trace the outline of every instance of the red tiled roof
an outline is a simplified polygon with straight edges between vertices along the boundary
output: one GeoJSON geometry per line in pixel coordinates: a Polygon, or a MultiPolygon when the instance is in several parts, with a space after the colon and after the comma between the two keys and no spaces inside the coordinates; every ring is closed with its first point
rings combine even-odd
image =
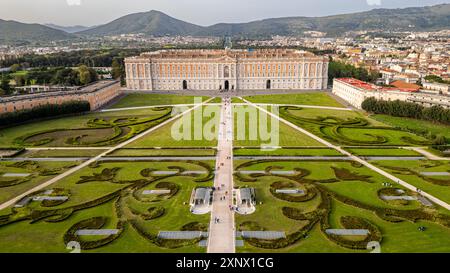
{"type": "Polygon", "coordinates": [[[365,82],[357,79],[351,78],[338,78],[337,80],[341,81],[363,90],[366,91],[382,91],[380,92],[387,91],[391,91],[410,92],[417,92],[418,90],[410,88],[392,87],[377,86],[377,85],[365,82]]]}
{"type": "Polygon", "coordinates": [[[403,82],[405,81],[398,80],[393,82],[392,81],[391,85],[396,87],[399,88],[404,89],[408,89],[418,91],[420,88],[420,86],[415,84],[409,83],[403,82]]]}

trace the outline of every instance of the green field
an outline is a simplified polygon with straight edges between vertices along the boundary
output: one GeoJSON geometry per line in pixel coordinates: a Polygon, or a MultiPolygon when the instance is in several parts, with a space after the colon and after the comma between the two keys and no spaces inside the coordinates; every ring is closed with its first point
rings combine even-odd
{"type": "Polygon", "coordinates": [[[122,112],[124,111],[103,112],[101,113],[94,112],[89,114],[58,118],[48,120],[29,123],[13,127],[2,129],[0,133],[0,147],[21,147],[25,146],[32,147],[59,147],[63,146],[67,147],[86,146],[109,146],[119,143],[132,137],[137,134],[162,122],[170,118],[171,108],[165,108],[145,109],[122,112]]]}
{"type": "Polygon", "coordinates": [[[326,93],[316,92],[310,93],[290,94],[268,95],[248,96],[243,98],[251,102],[256,103],[283,104],[311,105],[321,106],[342,107],[345,107],[342,105],[326,93]]]}
{"type": "Polygon", "coordinates": [[[169,123],[152,133],[128,145],[127,148],[134,148],[167,147],[217,147],[217,139],[219,120],[218,114],[219,106],[209,105],[211,106],[203,106],[203,110],[208,108],[213,114],[209,117],[201,118],[202,109],[197,109],[198,112],[190,112],[190,115],[186,115],[184,119],[178,119],[169,123]],[[196,118],[196,113],[200,114],[200,118],[196,118]],[[177,134],[173,136],[173,130],[177,132],[177,134]]]}
{"type": "Polygon", "coordinates": [[[47,181],[53,177],[67,170],[68,168],[73,167],[81,162],[36,162],[32,161],[12,162],[3,161],[5,162],[0,162],[0,203],[5,202],[47,181]],[[3,175],[12,173],[23,174],[29,174],[29,176],[23,177],[8,177],[3,175]]]}
{"type": "Polygon", "coordinates": [[[448,172],[450,169],[449,163],[444,161],[435,161],[422,160],[418,161],[373,161],[376,165],[402,179],[412,185],[448,203],[450,202],[450,176],[429,176],[421,175],[422,172],[448,172]]]}
{"type": "Polygon", "coordinates": [[[280,107],[280,116],[285,119],[311,132],[320,137],[333,143],[348,146],[420,146],[429,145],[430,141],[422,137],[400,129],[388,126],[364,116],[359,112],[314,109],[306,109],[299,107],[288,107],[280,107]]]}
{"type": "Polygon", "coordinates": [[[210,148],[206,149],[184,148],[180,149],[180,148],[176,149],[170,148],[158,149],[130,148],[123,149],[119,149],[107,155],[109,156],[122,156],[126,157],[141,156],[188,156],[186,157],[193,156],[216,156],[216,150],[210,148]]]}
{"type": "Polygon", "coordinates": [[[396,117],[385,115],[372,115],[371,118],[394,127],[398,127],[413,131],[423,132],[426,131],[430,132],[433,134],[438,135],[440,134],[444,136],[450,141],[450,126],[445,125],[422,120],[400,117],[396,117]]]}
{"type": "Polygon", "coordinates": [[[369,148],[371,149],[365,148],[367,149],[361,148],[347,148],[345,149],[353,154],[363,156],[422,156],[422,155],[414,151],[410,150],[395,148],[391,149],[381,148],[369,148]]]}
{"type": "Polygon", "coordinates": [[[24,152],[18,155],[18,157],[37,158],[63,157],[94,157],[106,151],[106,150],[93,149],[89,150],[85,149],[70,149],[58,150],[54,150],[48,149],[50,150],[27,150],[24,152]]]}
{"type": "MultiPolygon", "coordinates": [[[[194,100],[195,96],[168,95],[158,94],[128,94],[123,98],[109,108],[113,108],[111,109],[134,107],[150,106],[161,105],[166,105],[187,104],[194,104],[195,102],[194,100]]],[[[210,98],[200,96],[199,98],[204,101],[210,98]]]]}
{"type": "Polygon", "coordinates": [[[235,106],[234,111],[234,146],[242,147],[243,146],[259,146],[263,145],[270,146],[322,146],[324,145],[284,123],[270,117],[258,109],[251,106],[235,106]],[[251,116],[252,115],[257,118],[258,123],[256,125],[251,116]],[[260,120],[261,116],[266,116],[265,122],[260,120]],[[272,122],[278,125],[278,131],[273,126],[272,122]],[[264,133],[267,134],[265,137],[264,133]],[[249,114],[250,112],[254,114],[249,114]]]}
{"type": "Polygon", "coordinates": [[[250,147],[242,148],[237,148],[235,147],[233,152],[234,156],[342,156],[342,154],[337,151],[333,149],[325,148],[309,148],[305,149],[299,148],[282,148],[271,150],[261,149],[261,147],[255,148],[248,148],[250,147]]]}

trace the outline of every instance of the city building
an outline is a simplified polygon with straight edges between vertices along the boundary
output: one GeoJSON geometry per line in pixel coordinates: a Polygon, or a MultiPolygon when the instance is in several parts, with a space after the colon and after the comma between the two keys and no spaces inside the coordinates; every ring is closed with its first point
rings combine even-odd
{"type": "Polygon", "coordinates": [[[127,89],[132,90],[243,90],[272,89],[276,90],[289,89],[308,89],[319,90],[327,88],[328,74],[328,58],[303,51],[288,49],[264,49],[262,50],[164,50],[142,54],[138,57],[125,58],[126,70],[127,89]]]}
{"type": "Polygon", "coordinates": [[[432,91],[436,91],[440,93],[448,95],[450,91],[450,85],[448,84],[442,83],[424,82],[422,83],[424,89],[432,91]]]}
{"type": "Polygon", "coordinates": [[[91,110],[95,110],[106,104],[121,94],[120,83],[117,81],[100,81],[95,83],[75,90],[65,91],[66,90],[58,91],[51,91],[39,93],[23,95],[0,97],[0,114],[10,112],[27,109],[48,104],[59,104],[70,101],[88,101],[90,104],[91,110]]]}
{"type": "Polygon", "coordinates": [[[343,99],[356,108],[361,109],[361,106],[364,100],[368,98],[373,97],[379,100],[392,101],[397,100],[417,103],[424,106],[429,107],[437,105],[446,108],[450,108],[450,96],[438,94],[432,92],[428,92],[424,90],[418,90],[415,88],[409,88],[387,87],[379,86],[351,78],[342,78],[338,79],[334,79],[332,93],[343,99]]]}

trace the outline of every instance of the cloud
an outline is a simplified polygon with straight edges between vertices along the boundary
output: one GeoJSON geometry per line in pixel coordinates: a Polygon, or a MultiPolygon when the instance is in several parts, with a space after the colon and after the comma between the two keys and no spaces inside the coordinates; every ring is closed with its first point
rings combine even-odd
{"type": "Polygon", "coordinates": [[[382,4],[381,1],[382,0],[366,0],[368,5],[373,6],[380,6],[382,4]]]}
{"type": "Polygon", "coordinates": [[[82,3],[82,1],[80,0],[66,0],[67,4],[70,6],[80,6],[82,3]]]}

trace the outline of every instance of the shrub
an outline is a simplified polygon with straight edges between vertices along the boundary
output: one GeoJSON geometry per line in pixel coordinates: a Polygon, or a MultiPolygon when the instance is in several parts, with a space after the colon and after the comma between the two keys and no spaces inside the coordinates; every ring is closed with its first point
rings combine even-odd
{"type": "Polygon", "coordinates": [[[191,222],[182,226],[181,231],[200,231],[207,232],[208,230],[208,225],[204,223],[196,222],[191,222]]]}
{"type": "Polygon", "coordinates": [[[97,240],[93,241],[84,241],[80,239],[76,232],[81,229],[99,229],[103,227],[106,223],[108,219],[107,217],[93,217],[79,222],[73,225],[64,235],[64,242],[66,245],[71,241],[76,241],[80,243],[81,249],[85,250],[98,248],[108,244],[115,240],[120,236],[122,232],[124,227],[124,223],[120,221],[117,223],[116,227],[120,231],[116,234],[110,235],[102,239],[97,240]]]}

